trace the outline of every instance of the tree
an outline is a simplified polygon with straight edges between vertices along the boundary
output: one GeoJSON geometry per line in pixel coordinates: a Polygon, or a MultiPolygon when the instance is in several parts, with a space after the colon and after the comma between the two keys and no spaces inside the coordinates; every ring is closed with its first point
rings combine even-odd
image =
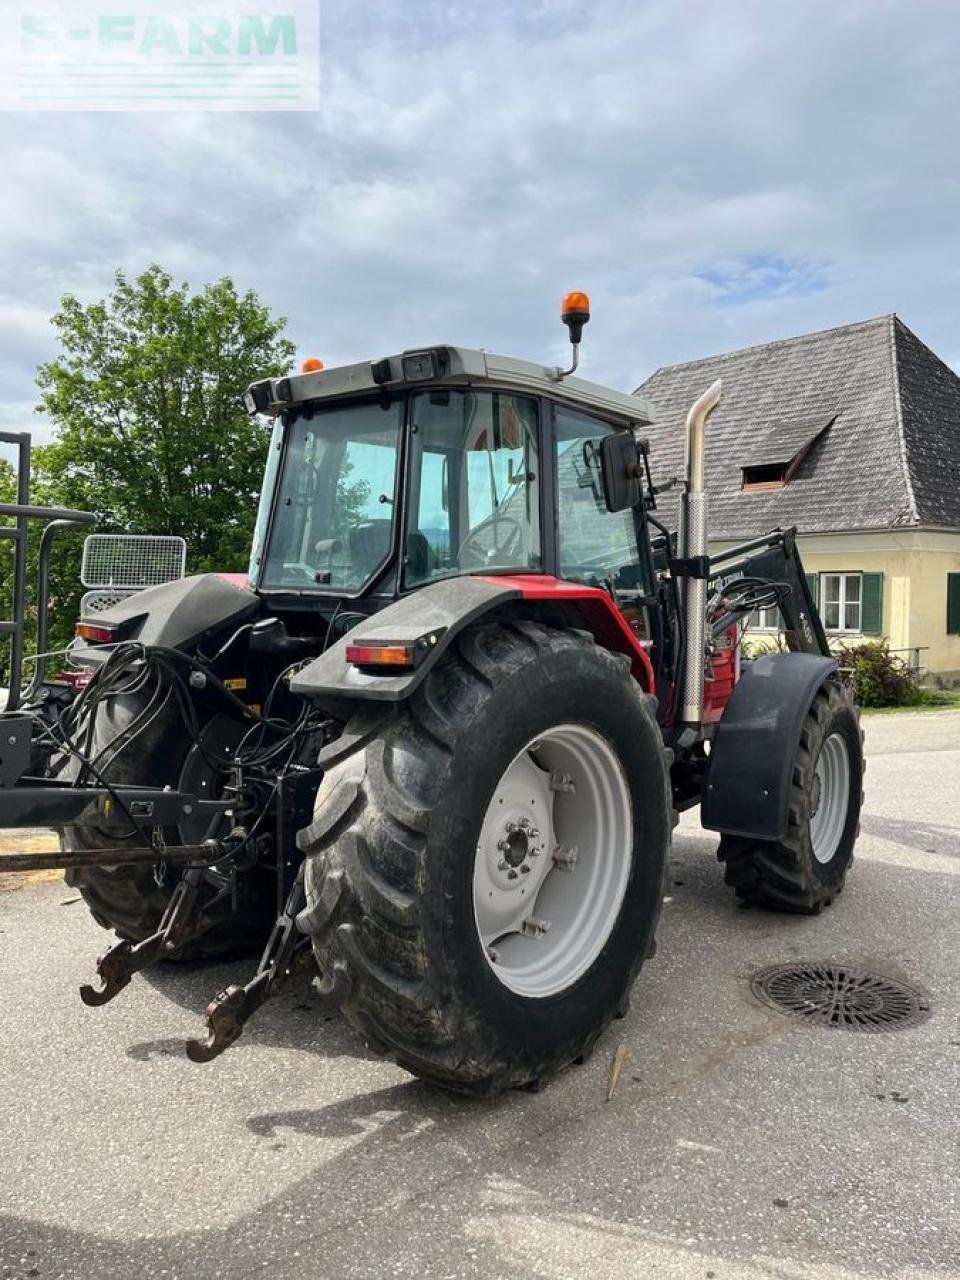
{"type": "MultiPolygon", "coordinates": [[[[14,550],[12,541],[6,538],[0,538],[0,620],[8,620],[13,618],[12,603],[14,550]]],[[[0,458],[0,502],[13,503],[17,502],[17,489],[14,469],[6,459],[0,458]]],[[[9,673],[9,640],[0,645],[0,686],[5,687],[9,673]]],[[[0,525],[8,526],[14,523],[10,518],[0,517],[0,525]]],[[[0,710],[3,710],[3,701],[0,697],[0,710]]]]}
{"type": "MultiPolygon", "coordinates": [[[[239,570],[246,566],[269,435],[266,425],[246,414],[241,397],[251,381],[288,372],[295,348],[283,335],[286,320],[273,318],[253,292],[239,293],[227,277],[194,293],[155,264],[131,282],[121,271],[108,298],[85,306],[72,295],[65,296],[53,321],[62,349],[60,356],[39,368],[37,378],[42,395],[37,409],[50,417],[56,429],[55,442],[35,449],[34,499],[95,512],[99,530],[181,535],[188,541],[188,571],[239,570]]],[[[77,573],[79,537],[66,535],[55,553],[52,577],[59,607],[52,622],[55,636],[62,642],[72,628],[80,587],[77,573]]]]}

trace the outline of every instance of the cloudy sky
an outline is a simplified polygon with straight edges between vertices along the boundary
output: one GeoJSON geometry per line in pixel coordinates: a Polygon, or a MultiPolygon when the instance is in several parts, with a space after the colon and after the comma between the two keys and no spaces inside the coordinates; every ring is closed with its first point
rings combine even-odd
{"type": "Polygon", "coordinates": [[[134,273],[153,259],[195,286],[227,273],[286,317],[301,353],[322,355],[328,363],[381,355],[414,344],[447,340],[550,361],[563,356],[557,300],[569,288],[589,290],[595,315],[585,335],[584,375],[629,389],[659,365],[896,310],[945,360],[960,368],[960,92],[960,10],[949,0],[724,0],[484,0],[321,0],[321,109],[315,113],[1,113],[0,417],[7,426],[44,428],[33,415],[35,366],[56,350],[48,318],[65,290],[93,300],[108,291],[116,267],[134,273]]]}

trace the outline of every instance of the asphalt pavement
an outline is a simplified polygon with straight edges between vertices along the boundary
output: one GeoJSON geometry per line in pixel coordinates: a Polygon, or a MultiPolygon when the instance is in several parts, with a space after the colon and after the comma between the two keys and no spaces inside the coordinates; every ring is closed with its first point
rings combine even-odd
{"type": "Polygon", "coordinates": [[[737,908],[715,860],[716,839],[687,814],[676,835],[658,954],[642,971],[628,1016],[608,1030],[588,1064],[568,1071],[542,1091],[481,1103],[450,1098],[369,1055],[347,1025],[322,1013],[306,981],[265,1007],[237,1045],[212,1065],[193,1066],[181,1052],[209,997],[250,965],[167,967],[139,977],[109,1006],[88,1010],[76,996],[106,938],[62,882],[40,881],[0,894],[0,1277],[52,1280],[431,1277],[749,1280],[857,1280],[869,1276],[910,1280],[960,1276],[960,712],[868,717],[866,800],[856,862],[843,897],[819,918],[796,918],[737,908]],[[763,1006],[750,993],[749,978],[759,967],[801,959],[840,961],[911,981],[929,993],[933,1014],[918,1027],[879,1035],[813,1028],[763,1006]],[[623,1070],[607,1102],[611,1060],[622,1045],[623,1070]]]}

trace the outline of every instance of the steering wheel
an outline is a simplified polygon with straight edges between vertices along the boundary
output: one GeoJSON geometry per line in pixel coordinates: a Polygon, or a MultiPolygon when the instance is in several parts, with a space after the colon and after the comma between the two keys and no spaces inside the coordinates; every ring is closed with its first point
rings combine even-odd
{"type": "Polygon", "coordinates": [[[511,516],[502,515],[493,517],[470,532],[464,539],[459,548],[458,559],[462,565],[465,559],[471,556],[480,564],[500,561],[503,558],[510,558],[522,547],[524,534],[522,524],[511,516]],[[472,544],[477,543],[483,533],[492,533],[492,544],[488,549],[477,545],[475,549],[472,544]],[[498,535],[502,530],[505,534],[501,542],[498,535]]]}

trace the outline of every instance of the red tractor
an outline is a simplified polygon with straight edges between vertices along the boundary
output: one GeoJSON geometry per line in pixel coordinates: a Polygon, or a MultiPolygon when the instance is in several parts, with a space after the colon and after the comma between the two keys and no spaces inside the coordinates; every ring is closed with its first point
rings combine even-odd
{"type": "MultiPolygon", "coordinates": [[[[121,938],[98,962],[100,985],[81,988],[88,1005],[108,1001],[146,964],[266,944],[254,977],[217,995],[207,1010],[207,1035],[187,1045],[191,1058],[208,1061],[236,1039],[249,1015],[301,964],[316,965],[318,990],[368,1041],[413,1073],[460,1092],[486,1094],[539,1082],[585,1055],[626,1001],[644,959],[653,953],[670,839],[677,812],[700,802],[703,824],[721,833],[719,856],[739,897],[764,906],[815,914],[841,891],[858,830],[863,764],[857,709],[829,648],[789,529],[709,556],[703,473],[705,427],[722,389],[713,385],[689,411],[679,536],[659,522],[644,433],[653,413],[646,401],[572,377],[589,303],[581,293],[564,300],[575,358],[568,371],[446,345],[260,382],[248,389],[247,408],[274,421],[249,575],[207,574],[148,589],[79,624],[70,677],[36,677],[23,694],[16,664],[0,763],[0,827],[47,825],[61,830],[63,853],[8,856],[0,867],[63,866],[98,922],[121,938]],[[739,643],[751,612],[779,607],[788,649],[745,660],[739,643]]],[[[20,589],[11,629],[19,655],[23,643],[23,554],[28,517],[78,521],[84,514],[30,509],[22,479],[20,502],[0,509],[15,517],[20,589]]]]}

